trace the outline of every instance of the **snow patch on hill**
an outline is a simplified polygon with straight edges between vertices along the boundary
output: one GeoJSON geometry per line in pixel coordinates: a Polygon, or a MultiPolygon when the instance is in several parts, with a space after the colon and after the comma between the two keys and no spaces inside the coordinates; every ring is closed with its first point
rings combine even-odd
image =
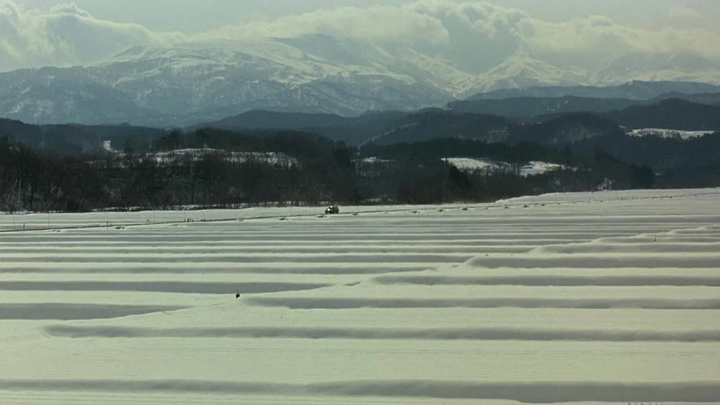
{"type": "Polygon", "coordinates": [[[647,137],[645,136],[664,138],[687,139],[700,137],[712,134],[714,131],[688,131],[669,129],[647,128],[642,129],[637,129],[630,132],[630,135],[641,137],[647,137]]]}
{"type": "MultiPolygon", "coordinates": [[[[214,156],[226,162],[239,163],[247,163],[251,162],[268,165],[278,165],[286,167],[290,167],[300,165],[297,159],[280,152],[227,152],[221,149],[203,148],[189,148],[162,152],[150,153],[142,156],[139,160],[155,160],[158,164],[165,165],[169,165],[182,161],[187,161],[198,162],[210,157],[214,156]]],[[[124,153],[115,153],[118,158],[124,158],[128,155],[124,153]]]]}
{"type": "MultiPolygon", "coordinates": [[[[518,169],[509,163],[498,161],[494,161],[490,159],[466,158],[444,158],[443,160],[451,164],[460,170],[469,172],[476,171],[487,171],[511,173],[518,169]]],[[[534,175],[544,174],[548,172],[565,168],[565,166],[557,164],[538,161],[532,161],[520,167],[519,168],[519,175],[523,177],[534,175]]]]}

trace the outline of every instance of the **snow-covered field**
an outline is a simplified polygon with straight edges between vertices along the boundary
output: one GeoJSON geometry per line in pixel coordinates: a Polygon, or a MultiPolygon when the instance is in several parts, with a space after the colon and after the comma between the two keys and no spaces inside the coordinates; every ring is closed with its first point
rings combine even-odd
{"type": "MultiPolygon", "coordinates": [[[[13,233],[11,215],[0,216],[0,319],[0,404],[378,404],[649,403],[720,403],[720,189],[547,195],[474,206],[344,208],[341,215],[318,218],[320,208],[116,214],[50,215],[49,222],[65,229],[13,233]],[[68,229],[107,222],[114,225],[87,229],[68,229]],[[198,222],[186,223],[184,215],[197,215],[198,222]]],[[[28,224],[47,225],[48,215],[22,216],[28,224]]]]}

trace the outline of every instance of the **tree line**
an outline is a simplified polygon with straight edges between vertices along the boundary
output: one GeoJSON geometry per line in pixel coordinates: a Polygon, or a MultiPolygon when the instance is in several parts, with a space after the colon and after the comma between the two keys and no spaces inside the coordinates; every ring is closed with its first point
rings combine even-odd
{"type": "Polygon", "coordinates": [[[285,131],[248,135],[227,131],[206,129],[185,133],[175,131],[153,140],[144,141],[140,138],[128,138],[122,153],[97,153],[63,157],[46,150],[38,150],[6,138],[0,139],[0,211],[84,211],[96,209],[168,209],[182,206],[223,207],[266,204],[291,204],[298,205],[327,203],[344,204],[478,202],[525,195],[553,192],[588,191],[611,185],[614,189],[652,188],[657,180],[652,168],[625,163],[600,149],[585,158],[568,148],[555,148],[525,142],[517,144],[492,144],[474,140],[442,139],[416,143],[382,146],[370,145],[361,149],[309,133],[285,131]],[[509,163],[490,170],[469,172],[461,170],[443,160],[444,156],[485,157],[509,163]],[[562,169],[535,176],[520,176],[518,168],[532,160],[554,162],[564,165],[562,169]],[[270,152],[287,156],[286,160],[267,160],[261,154],[270,152]],[[183,151],[172,158],[158,158],[158,152],[183,151]]]}

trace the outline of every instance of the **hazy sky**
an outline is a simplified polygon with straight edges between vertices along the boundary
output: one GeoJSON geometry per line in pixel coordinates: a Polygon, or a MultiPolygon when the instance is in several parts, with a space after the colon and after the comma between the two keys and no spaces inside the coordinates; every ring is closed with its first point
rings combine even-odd
{"type": "Polygon", "coordinates": [[[135,45],[169,45],[182,42],[234,41],[251,38],[290,37],[320,33],[338,38],[384,45],[393,44],[409,45],[427,55],[451,61],[468,73],[476,74],[497,65],[509,56],[524,52],[551,63],[585,69],[630,54],[696,56],[693,69],[720,61],[720,0],[373,0],[75,0],[73,4],[56,0],[0,0],[0,71],[49,65],[62,66],[99,62],[135,45]]]}
{"type": "MultiPolygon", "coordinates": [[[[120,22],[134,22],[153,30],[193,33],[214,29],[224,25],[271,19],[288,15],[349,6],[366,7],[381,5],[400,5],[414,2],[407,0],[115,0],[74,0],[78,7],[88,11],[95,17],[120,22]]],[[[533,17],[554,22],[577,18],[586,18],[592,15],[605,16],[620,24],[653,29],[669,26],[681,28],[698,27],[720,33],[720,24],[716,24],[720,16],[720,0],[485,0],[498,5],[523,10],[533,17]]],[[[63,2],[56,0],[16,0],[15,2],[28,8],[49,8],[63,2]]]]}

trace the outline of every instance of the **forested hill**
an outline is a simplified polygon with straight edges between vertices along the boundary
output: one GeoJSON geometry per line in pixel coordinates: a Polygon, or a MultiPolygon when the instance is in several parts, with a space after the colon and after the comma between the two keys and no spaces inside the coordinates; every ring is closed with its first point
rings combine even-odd
{"type": "MultiPolygon", "coordinates": [[[[264,112],[260,111],[247,113],[205,126],[237,133],[263,135],[283,130],[311,133],[354,146],[373,144],[386,145],[424,141],[439,138],[455,138],[508,143],[527,142],[559,146],[580,142],[591,143],[593,138],[611,136],[615,145],[621,145],[631,129],[646,128],[713,132],[720,129],[720,107],[677,99],[669,99],[648,105],[637,105],[609,112],[574,112],[544,115],[530,120],[519,120],[498,115],[467,113],[442,109],[428,109],[411,113],[395,112],[368,113],[354,119],[335,115],[264,112]]],[[[29,125],[16,121],[0,119],[0,136],[34,147],[50,150],[60,155],[72,155],[129,150],[147,150],[155,140],[173,131],[166,129],[135,127],[127,125],[111,126],[56,125],[42,126],[29,125]]],[[[196,131],[198,128],[175,131],[179,134],[196,131]]]]}
{"type": "Polygon", "coordinates": [[[551,86],[529,87],[514,89],[505,89],[473,95],[468,100],[517,98],[519,97],[548,98],[577,97],[609,99],[650,100],[660,98],[664,95],[672,93],[690,95],[712,93],[720,93],[720,86],[704,83],[668,81],[664,82],[652,81],[640,81],[637,80],[615,86],[600,87],[594,86],[551,86]]]}
{"type": "MultiPolygon", "coordinates": [[[[615,189],[720,185],[720,133],[686,140],[670,138],[628,136],[609,120],[589,114],[580,114],[531,125],[509,125],[510,134],[522,133],[527,139],[516,138],[513,142],[490,142],[480,139],[447,137],[415,142],[389,144],[369,143],[359,148],[311,133],[292,131],[266,131],[255,135],[212,129],[165,133],[152,139],[137,137],[141,142],[128,144],[122,152],[108,150],[63,157],[48,147],[34,148],[0,135],[0,210],[63,210],[165,208],[184,206],[232,206],[267,203],[320,204],[331,202],[347,204],[390,203],[438,203],[452,201],[482,201],[537,193],[615,189]],[[579,127],[595,129],[579,137],[575,135],[579,127]],[[478,167],[457,167],[456,162],[474,162],[478,167]],[[524,167],[546,167],[529,173],[524,167]]],[[[433,119],[436,125],[451,128],[457,123],[453,115],[434,116],[439,112],[425,112],[424,119],[433,119]]],[[[504,124],[502,117],[462,116],[471,127],[477,118],[487,126],[504,124]]],[[[14,127],[33,133],[32,126],[10,123],[14,127]]]]}
{"type": "MultiPolygon", "coordinates": [[[[386,144],[420,141],[436,138],[455,137],[470,139],[481,139],[492,142],[527,140],[538,142],[560,143],[586,137],[599,131],[605,133],[640,128],[658,128],[693,131],[705,130],[710,131],[720,130],[720,106],[693,102],[678,98],[649,101],[639,104],[629,99],[604,99],[567,97],[563,98],[532,98],[468,101],[451,104],[452,109],[427,109],[411,113],[397,112],[369,113],[352,119],[333,115],[254,112],[244,114],[204,126],[247,133],[264,129],[290,129],[316,133],[335,140],[341,140],[354,146],[370,142],[386,144]],[[561,134],[547,135],[547,124],[563,129],[561,134]],[[532,130],[540,130],[542,134],[533,139],[532,130]]],[[[706,100],[711,101],[715,99],[706,93],[706,100]]]]}
{"type": "Polygon", "coordinates": [[[537,116],[578,112],[587,112],[602,113],[622,109],[639,104],[638,100],[624,99],[612,99],[569,96],[562,97],[522,97],[499,99],[473,99],[448,103],[448,108],[461,113],[494,114],[524,120],[529,120],[537,116]]]}
{"type": "Polygon", "coordinates": [[[113,148],[121,150],[127,147],[141,146],[166,134],[167,130],[154,128],[136,127],[127,125],[111,126],[59,125],[30,125],[14,120],[0,119],[0,138],[4,137],[11,141],[18,142],[36,148],[50,150],[60,155],[76,155],[106,151],[113,148]]]}
{"type": "Polygon", "coordinates": [[[706,105],[675,98],[661,101],[651,105],[638,105],[629,107],[622,110],[612,112],[604,115],[627,128],[659,128],[696,131],[703,130],[715,131],[720,129],[720,106],[706,105]]]}
{"type": "Polygon", "coordinates": [[[451,139],[428,141],[429,148],[422,149],[422,143],[382,146],[370,145],[366,149],[388,159],[367,159],[362,150],[312,134],[285,131],[258,135],[246,135],[218,130],[198,130],[183,134],[174,132],[155,140],[145,152],[129,150],[125,153],[63,157],[44,150],[38,151],[0,137],[0,211],[81,211],[93,209],[166,209],[183,206],[233,207],[260,204],[309,204],[440,203],[454,201],[483,201],[545,192],[593,190],[611,185],[619,189],[652,187],[656,182],[652,169],[622,162],[598,150],[590,156],[580,156],[569,151],[528,144],[489,144],[480,141],[451,139]],[[498,161],[488,170],[460,170],[440,153],[444,149],[467,155],[473,153],[498,161]],[[523,175],[521,168],[538,159],[555,160],[554,170],[523,175]]]}

